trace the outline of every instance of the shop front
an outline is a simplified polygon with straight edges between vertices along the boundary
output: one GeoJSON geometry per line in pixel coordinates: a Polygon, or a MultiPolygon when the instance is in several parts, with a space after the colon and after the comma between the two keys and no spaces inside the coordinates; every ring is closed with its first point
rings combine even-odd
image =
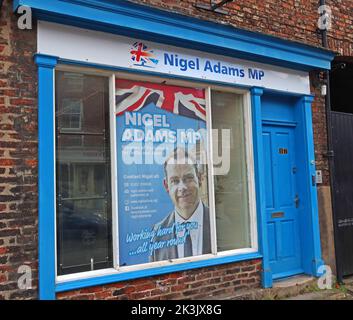
{"type": "Polygon", "coordinates": [[[273,280],[299,274],[318,276],[322,264],[315,178],[315,164],[312,125],[309,71],[329,69],[333,54],[324,50],[267,36],[131,4],[102,1],[42,1],[21,0],[14,5],[29,5],[37,17],[38,46],[35,61],[38,67],[39,117],[39,268],[40,298],[53,299],[57,293],[145,277],[256,259],[262,260],[261,278],[263,287],[271,287],[273,280]]]}

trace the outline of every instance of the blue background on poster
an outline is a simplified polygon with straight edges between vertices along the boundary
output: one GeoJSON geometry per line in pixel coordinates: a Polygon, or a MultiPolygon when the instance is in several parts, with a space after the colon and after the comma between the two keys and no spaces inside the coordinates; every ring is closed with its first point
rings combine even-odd
{"type": "MultiPolygon", "coordinates": [[[[118,184],[119,203],[118,207],[119,217],[119,262],[120,266],[134,265],[148,262],[150,254],[148,248],[150,240],[150,233],[154,225],[160,221],[174,210],[174,206],[170,198],[163,185],[164,173],[163,165],[161,162],[150,164],[135,164],[131,165],[127,164],[123,160],[123,149],[132,142],[130,141],[122,141],[123,132],[127,129],[141,129],[145,132],[145,125],[138,126],[130,123],[126,125],[125,114],[116,117],[117,125],[117,140],[118,184]]],[[[201,120],[183,116],[169,112],[157,107],[152,102],[150,104],[135,112],[142,115],[146,114],[166,116],[169,128],[155,126],[152,128],[154,133],[158,130],[163,130],[167,129],[175,131],[180,130],[193,130],[206,129],[206,123],[201,120]]],[[[168,146],[172,151],[177,145],[180,146],[181,140],[168,146]]],[[[160,146],[160,143],[153,143],[154,148],[160,146]]],[[[143,141],[142,146],[146,146],[143,141]]]]}

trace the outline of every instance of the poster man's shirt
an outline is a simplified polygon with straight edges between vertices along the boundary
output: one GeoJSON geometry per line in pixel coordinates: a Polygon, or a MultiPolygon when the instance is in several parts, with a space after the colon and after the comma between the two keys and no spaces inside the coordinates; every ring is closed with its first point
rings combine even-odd
{"type": "MultiPolygon", "coordinates": [[[[203,205],[200,200],[198,207],[190,218],[187,220],[184,220],[175,208],[175,220],[176,224],[181,224],[190,222],[197,223],[198,228],[191,228],[190,233],[192,244],[192,256],[202,255],[203,247],[203,205]]],[[[184,257],[184,244],[179,244],[177,248],[178,252],[178,257],[184,257]]],[[[184,227],[182,231],[181,229],[177,234],[177,237],[184,237],[186,230],[184,227]]]]}

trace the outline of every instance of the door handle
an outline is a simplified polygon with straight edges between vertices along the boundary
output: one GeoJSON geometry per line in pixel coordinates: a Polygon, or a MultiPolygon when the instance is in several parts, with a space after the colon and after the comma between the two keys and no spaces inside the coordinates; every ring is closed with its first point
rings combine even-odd
{"type": "Polygon", "coordinates": [[[298,195],[297,193],[294,199],[295,207],[298,208],[299,208],[300,199],[298,195]]]}

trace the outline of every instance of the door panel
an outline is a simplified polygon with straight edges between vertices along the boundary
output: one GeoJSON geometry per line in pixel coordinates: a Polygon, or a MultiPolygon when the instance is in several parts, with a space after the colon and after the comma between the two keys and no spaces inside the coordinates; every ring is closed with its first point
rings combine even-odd
{"type": "Polygon", "coordinates": [[[263,125],[264,160],[266,183],[266,211],[271,270],[274,278],[291,275],[302,272],[299,227],[299,211],[297,207],[298,202],[295,201],[297,195],[295,174],[296,174],[294,135],[294,128],[283,126],[273,126],[263,125]]]}
{"type": "Polygon", "coordinates": [[[277,257],[277,253],[276,236],[276,228],[275,223],[271,223],[271,222],[267,224],[268,233],[269,249],[269,259],[272,263],[276,261],[277,257]]]}
{"type": "Polygon", "coordinates": [[[290,132],[279,132],[275,131],[275,145],[278,149],[273,150],[273,154],[276,158],[275,160],[277,172],[278,190],[276,190],[280,192],[278,199],[278,207],[282,209],[291,207],[293,203],[293,183],[291,173],[292,162],[291,160],[292,152],[288,152],[291,146],[291,137],[290,132]]]}
{"type": "Polygon", "coordinates": [[[295,237],[287,237],[287,235],[294,235],[295,233],[295,223],[292,221],[283,221],[280,228],[281,230],[281,237],[287,241],[283,241],[282,246],[281,258],[290,258],[294,256],[295,254],[295,240],[294,242],[295,237]]]}
{"type": "Polygon", "coordinates": [[[271,151],[272,147],[271,134],[267,132],[263,132],[264,156],[265,154],[264,161],[265,171],[267,174],[265,175],[266,181],[266,208],[269,209],[274,209],[274,205],[273,182],[272,157],[271,151]]]}

